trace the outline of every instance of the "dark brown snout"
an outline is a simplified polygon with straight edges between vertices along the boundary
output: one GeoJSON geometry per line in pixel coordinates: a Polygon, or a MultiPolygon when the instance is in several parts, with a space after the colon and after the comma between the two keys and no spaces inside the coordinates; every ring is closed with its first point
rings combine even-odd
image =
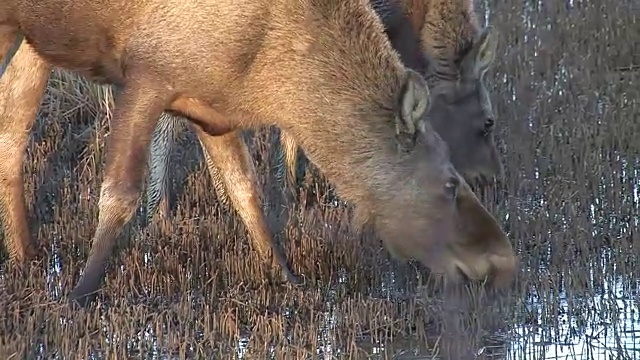
{"type": "MultiPolygon", "coordinates": [[[[449,230],[448,236],[435,238],[424,238],[422,243],[409,249],[405,249],[401,257],[412,257],[420,261],[424,266],[428,267],[435,273],[443,275],[450,281],[457,283],[468,281],[485,281],[493,287],[502,288],[509,286],[514,278],[518,267],[518,260],[508,239],[496,220],[482,205],[467,183],[463,181],[460,185],[455,207],[450,224],[446,224],[447,217],[441,217],[439,222],[431,225],[437,229],[449,230]]],[[[437,234],[431,231],[431,235],[437,234]]]]}
{"type": "Polygon", "coordinates": [[[471,280],[487,281],[494,286],[500,288],[507,286],[512,282],[517,271],[518,260],[508,238],[495,219],[482,205],[467,183],[461,184],[459,195],[456,202],[456,224],[457,232],[454,242],[448,247],[450,255],[449,273],[459,270],[471,280]]]}

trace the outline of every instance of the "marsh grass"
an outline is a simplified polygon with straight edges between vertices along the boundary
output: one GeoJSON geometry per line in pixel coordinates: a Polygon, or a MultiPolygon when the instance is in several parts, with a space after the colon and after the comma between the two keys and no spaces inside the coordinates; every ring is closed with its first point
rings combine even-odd
{"type": "MultiPolygon", "coordinates": [[[[282,219],[269,210],[270,221],[284,223],[280,236],[295,271],[306,276],[308,287],[296,290],[273,280],[261,267],[239,219],[216,199],[193,134],[186,132],[172,158],[171,190],[173,218],[169,230],[135,219],[120,244],[124,249],[112,262],[97,308],[72,313],[63,301],[76,281],[87,257],[96,224],[104,138],[107,133],[112,103],[110,88],[98,87],[65,72],[53,72],[25,160],[27,199],[32,216],[32,231],[41,244],[42,256],[26,270],[3,266],[0,275],[0,359],[124,358],[159,359],[203,358],[307,359],[430,359],[438,354],[451,357],[457,343],[466,352],[458,357],[539,359],[549,355],[549,347],[585,340],[580,358],[593,358],[605,347],[619,359],[640,358],[638,313],[640,173],[640,90],[638,5],[632,1],[616,1],[532,2],[512,1],[487,1],[478,8],[489,7],[491,22],[501,34],[498,61],[490,79],[506,176],[500,184],[481,194],[486,205],[502,222],[522,260],[522,269],[511,291],[496,297],[477,291],[457,295],[439,291],[423,268],[391,261],[376,238],[355,234],[349,227],[350,208],[334,198],[325,181],[308,175],[300,203],[288,204],[288,218],[282,219]],[[632,319],[625,323],[615,320],[625,316],[632,319]]],[[[272,168],[273,129],[260,129],[248,136],[268,205],[276,195],[272,168]]]]}

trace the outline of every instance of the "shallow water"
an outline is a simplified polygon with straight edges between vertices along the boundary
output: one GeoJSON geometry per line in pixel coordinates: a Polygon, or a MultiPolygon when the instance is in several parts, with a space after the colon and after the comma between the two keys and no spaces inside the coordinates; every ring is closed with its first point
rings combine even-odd
{"type": "MultiPolygon", "coordinates": [[[[580,302],[580,310],[573,309],[565,294],[561,293],[559,299],[554,299],[559,305],[555,310],[557,317],[554,321],[545,321],[539,320],[531,324],[516,326],[513,331],[514,340],[510,342],[508,359],[640,359],[640,308],[638,296],[639,285],[637,281],[633,290],[619,282],[606,283],[600,294],[585,297],[581,299],[574,297],[571,302],[580,302]]],[[[540,317],[547,310],[544,300],[532,295],[526,302],[527,309],[540,317]]]]}

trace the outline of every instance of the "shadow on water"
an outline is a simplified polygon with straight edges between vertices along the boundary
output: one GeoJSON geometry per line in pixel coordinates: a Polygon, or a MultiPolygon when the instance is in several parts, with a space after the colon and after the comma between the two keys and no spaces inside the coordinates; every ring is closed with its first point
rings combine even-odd
{"type": "MultiPolygon", "coordinates": [[[[375,238],[353,234],[349,226],[349,206],[329,196],[325,183],[319,182],[301,196],[310,202],[290,205],[290,218],[280,237],[296,272],[307,275],[309,286],[296,290],[266,277],[247,241],[242,223],[216,199],[191,133],[185,133],[180,150],[173,155],[172,192],[175,196],[172,228],[131,226],[122,244],[126,249],[113,261],[97,310],[71,312],[62,302],[79,277],[96,223],[101,151],[109,112],[104,91],[61,73],[53,75],[27,155],[26,190],[35,233],[45,254],[27,273],[4,265],[0,270],[0,358],[6,359],[119,358],[170,359],[196,358],[277,359],[432,359],[444,354],[445,344],[458,345],[468,351],[459,359],[640,359],[640,231],[640,103],[639,3],[635,1],[486,1],[478,6],[501,35],[500,56],[489,80],[499,120],[498,137],[505,166],[505,178],[500,185],[483,193],[483,200],[503,225],[521,258],[522,268],[513,290],[490,299],[477,289],[452,298],[418,265],[393,262],[375,238]]],[[[269,133],[257,131],[251,146],[265,190],[271,185],[269,133]]]]}

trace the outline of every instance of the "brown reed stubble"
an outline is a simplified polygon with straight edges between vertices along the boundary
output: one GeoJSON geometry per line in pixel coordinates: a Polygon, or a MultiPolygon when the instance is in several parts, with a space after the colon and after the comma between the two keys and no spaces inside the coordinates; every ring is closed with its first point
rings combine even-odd
{"type": "MultiPolygon", "coordinates": [[[[416,297],[415,271],[409,266],[388,263],[383,249],[370,246],[377,240],[350,234],[347,207],[329,206],[324,185],[320,184],[312,205],[293,204],[283,238],[295,272],[309,274],[313,286],[299,291],[263,282],[240,221],[210,193],[211,185],[205,169],[188,170],[199,165],[198,153],[188,153],[183,145],[170,162],[176,165],[171,193],[178,197],[171,231],[133,226],[129,248],[112,263],[122,265],[107,278],[102,305],[97,311],[73,313],[56,302],[75,282],[90,245],[76,240],[90,237],[97,215],[98,179],[101,175],[101,148],[108,121],[107,110],[98,99],[105,96],[76,80],[53,78],[28,150],[26,196],[42,244],[47,247],[44,263],[19,277],[9,268],[0,280],[0,358],[22,358],[39,354],[36,343],[46,344],[41,355],[101,353],[105,358],[128,355],[144,358],[153,353],[152,340],[143,337],[128,347],[108,345],[107,341],[141,336],[144,329],[154,331],[160,352],[177,358],[228,357],[243,336],[248,336],[248,357],[294,359],[308,357],[334,337],[333,349],[343,351],[337,358],[364,358],[361,342],[384,344],[392,350],[397,339],[407,337],[425,345],[442,306],[437,299],[416,297]],[[68,128],[51,119],[62,116],[72,119],[68,128]],[[327,325],[328,312],[340,320],[332,327],[327,325]],[[53,270],[57,256],[61,265],[60,274],[53,270]]],[[[639,184],[638,174],[631,171],[640,157],[640,105],[639,72],[618,70],[639,63],[637,47],[633,47],[640,26],[632,26],[634,13],[625,9],[623,4],[602,0],[570,11],[550,4],[529,14],[536,25],[552,24],[552,29],[527,29],[521,22],[524,7],[517,1],[491,3],[491,23],[501,32],[501,55],[493,73],[493,101],[501,119],[521,119],[497,124],[504,150],[505,182],[485,197],[493,213],[509,217],[505,224],[525,266],[516,289],[507,298],[508,302],[473,315],[472,341],[479,344],[486,337],[490,317],[526,321],[558,321],[558,293],[565,290],[572,314],[587,320],[590,315],[587,301],[615,275],[637,280],[636,259],[640,256],[637,223],[639,204],[631,202],[632,184],[639,184]],[[520,301],[531,292],[545,299],[540,316],[523,311],[520,301]],[[561,83],[564,94],[555,89],[555,76],[563,65],[572,77],[561,83]],[[540,37],[541,46],[535,40],[523,41],[524,32],[540,37]],[[610,253],[607,261],[592,261],[606,252],[610,253]],[[518,101],[511,100],[511,91],[515,91],[518,101]]],[[[271,186],[269,129],[255,135],[251,148],[263,188],[271,186]]]]}

